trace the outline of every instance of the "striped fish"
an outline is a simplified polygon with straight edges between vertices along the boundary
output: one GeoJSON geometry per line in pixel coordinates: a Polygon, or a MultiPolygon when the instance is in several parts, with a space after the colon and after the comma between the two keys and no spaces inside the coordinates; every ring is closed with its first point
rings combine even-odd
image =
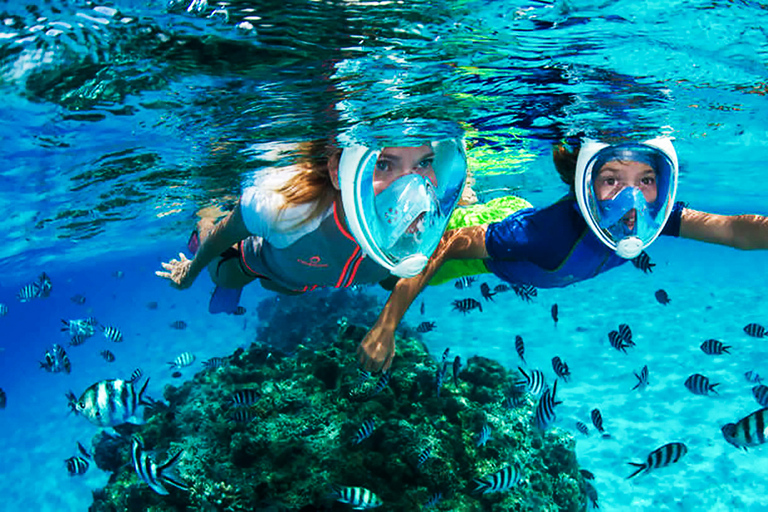
{"type": "Polygon", "coordinates": [[[506,492],[516,485],[521,479],[521,472],[519,468],[515,466],[507,466],[494,473],[478,479],[474,479],[474,483],[478,486],[472,492],[476,494],[486,494],[498,492],[506,492]]]}
{"type": "Polygon", "coordinates": [[[37,284],[31,283],[22,287],[18,293],[17,298],[20,302],[24,303],[34,299],[40,297],[40,290],[37,284]]]}
{"type": "Polygon", "coordinates": [[[78,400],[71,391],[67,395],[71,411],[83,416],[94,425],[102,427],[113,427],[128,422],[141,425],[142,420],[137,417],[139,406],[153,405],[144,399],[143,395],[146,389],[149,379],[144,384],[138,394],[135,390],[133,383],[118,379],[110,379],[95,383],[85,390],[78,400]]]}
{"type": "Polygon", "coordinates": [[[537,296],[537,288],[529,284],[511,284],[511,288],[520,299],[529,302],[535,297],[537,296]]]}
{"type": "Polygon", "coordinates": [[[652,263],[648,254],[643,250],[639,255],[631,260],[634,266],[645,273],[652,273],[653,267],[657,265],[652,263]]]}
{"type": "Polygon", "coordinates": [[[189,366],[194,363],[195,359],[196,359],[195,355],[189,352],[183,352],[176,357],[172,362],[168,362],[169,368],[178,368],[180,369],[189,366]]]}
{"type": "Polygon", "coordinates": [[[205,368],[209,370],[216,369],[226,366],[227,362],[225,358],[219,357],[213,357],[205,361],[201,362],[205,368]]]}
{"type": "Polygon", "coordinates": [[[711,384],[709,380],[706,376],[699,374],[691,374],[686,380],[684,384],[687,389],[694,394],[699,395],[707,396],[711,393],[719,394],[714,388],[719,385],[719,383],[711,384]]]}
{"type": "Polygon", "coordinates": [[[762,377],[754,371],[751,370],[746,372],[745,373],[744,375],[748,383],[758,383],[758,384],[762,382],[762,377]]]}
{"type": "Polygon", "coordinates": [[[8,307],[6,304],[2,303],[0,303],[0,317],[5,316],[7,315],[8,311],[8,307]]]}
{"type": "Polygon", "coordinates": [[[241,407],[232,410],[229,414],[229,420],[230,420],[236,423],[248,423],[253,420],[257,417],[257,413],[253,408],[249,407],[241,407]]]}
{"type": "Polygon", "coordinates": [[[744,332],[748,335],[752,337],[763,338],[766,334],[766,329],[762,325],[755,323],[750,323],[743,328],[744,332]]]}
{"type": "Polygon", "coordinates": [[[727,423],[720,429],[727,442],[746,451],[750,447],[758,446],[765,443],[768,438],[767,434],[768,422],[768,408],[764,408],[756,411],[739,420],[735,423],[727,423]]]}
{"type": "Polygon", "coordinates": [[[41,368],[52,373],[58,373],[63,372],[69,374],[71,371],[71,363],[63,347],[57,344],[53,344],[51,348],[47,350],[42,361],[39,362],[41,368]]]}
{"type": "Polygon", "coordinates": [[[561,360],[560,356],[555,356],[552,360],[552,366],[554,371],[557,376],[561,378],[567,383],[571,375],[567,363],[561,360]]]}
{"type": "Polygon", "coordinates": [[[519,335],[516,335],[515,340],[515,348],[518,355],[525,365],[526,364],[527,364],[524,357],[525,350],[523,338],[519,335]]]}
{"type": "Polygon", "coordinates": [[[753,395],[759,404],[763,407],[768,407],[768,386],[760,384],[752,388],[753,395]]]}
{"type": "Polygon", "coordinates": [[[539,370],[531,370],[529,375],[522,367],[518,367],[518,370],[522,375],[524,379],[516,381],[516,386],[518,389],[522,389],[536,396],[540,395],[544,389],[546,382],[546,380],[543,372],[539,370]]]}
{"type": "Polygon", "coordinates": [[[547,388],[542,395],[538,403],[534,413],[534,424],[539,430],[544,431],[556,420],[556,415],[554,411],[555,407],[563,402],[556,400],[557,379],[552,388],[547,388]]]}
{"type": "Polygon", "coordinates": [[[78,456],[74,456],[65,460],[65,465],[70,476],[77,476],[82,475],[88,470],[89,466],[89,462],[84,457],[78,456]]]}
{"type": "Polygon", "coordinates": [[[378,394],[382,392],[387,386],[389,382],[391,375],[391,369],[386,371],[382,373],[374,388],[373,388],[368,396],[369,398],[378,394]]]}
{"type": "Polygon", "coordinates": [[[359,429],[353,439],[353,444],[360,444],[364,440],[371,436],[375,428],[375,422],[372,418],[365,421],[359,429]]]}
{"type": "Polygon", "coordinates": [[[471,287],[472,284],[477,281],[477,278],[473,276],[463,276],[459,278],[454,282],[455,288],[461,290],[471,287]]]}
{"type": "Polygon", "coordinates": [[[494,287],[494,292],[499,293],[503,293],[508,291],[512,288],[508,285],[503,283],[499,284],[494,287]]]}
{"type": "Polygon", "coordinates": [[[617,330],[611,330],[608,335],[610,345],[614,348],[626,354],[626,348],[630,346],[617,330]]]}
{"type": "Polygon", "coordinates": [[[427,502],[422,506],[422,509],[426,509],[434,507],[441,501],[442,497],[442,492],[435,492],[435,493],[431,495],[427,502]]]}
{"type": "Polygon", "coordinates": [[[463,299],[455,300],[452,303],[453,309],[462,313],[466,314],[472,310],[477,308],[482,313],[482,304],[478,301],[472,298],[467,298],[463,299]]]}
{"type": "Polygon", "coordinates": [[[595,408],[591,412],[590,416],[593,424],[600,434],[605,434],[605,430],[603,426],[603,421],[601,413],[599,409],[595,408]]]}
{"type": "Polygon", "coordinates": [[[102,332],[107,339],[113,342],[123,342],[123,335],[119,329],[115,327],[111,326],[104,326],[100,326],[102,332]]]}
{"type": "Polygon", "coordinates": [[[233,393],[231,399],[231,403],[232,407],[249,407],[259,401],[261,397],[260,393],[256,389],[250,388],[245,388],[237,391],[233,393]]]}
{"type": "Polygon", "coordinates": [[[86,338],[92,336],[94,333],[94,324],[91,323],[89,318],[85,319],[71,320],[60,319],[62,324],[61,331],[63,332],[67,331],[71,337],[78,336],[82,336],[86,338]]]}
{"type": "Polygon", "coordinates": [[[132,439],[132,443],[131,454],[134,468],[139,478],[147,484],[156,494],[165,495],[170,494],[165,486],[171,486],[187,492],[190,488],[175,475],[175,467],[183,453],[183,449],[179,451],[162,464],[158,465],[144,449],[143,442],[140,436],[134,435],[132,439]]]}
{"type": "Polygon", "coordinates": [[[416,332],[421,333],[426,333],[430,332],[436,328],[436,322],[434,322],[424,321],[419,324],[416,329],[416,332]]]}
{"type": "Polygon", "coordinates": [[[72,336],[70,339],[69,346],[79,346],[85,343],[85,341],[89,338],[78,333],[78,335],[72,336]]]}
{"type": "Polygon", "coordinates": [[[136,368],[132,373],[130,377],[127,382],[131,383],[132,384],[136,383],[142,377],[143,373],[143,372],[140,368],[136,368]]]}
{"type": "Polygon", "coordinates": [[[639,389],[641,391],[647,387],[649,383],[649,373],[648,366],[644,365],[642,369],[641,369],[639,373],[634,373],[635,377],[638,379],[638,383],[631,390],[639,389]]]}
{"type": "Polygon", "coordinates": [[[428,446],[422,450],[419,454],[417,460],[417,468],[422,466],[431,456],[432,450],[432,446],[428,446]]]}
{"type": "Polygon", "coordinates": [[[476,443],[476,447],[484,446],[491,438],[491,428],[486,422],[481,429],[477,437],[476,443]]]}
{"type": "Polygon", "coordinates": [[[107,350],[103,350],[99,353],[104,359],[106,361],[110,363],[115,361],[115,356],[111,351],[107,350]]]}
{"type": "Polygon", "coordinates": [[[37,285],[39,292],[39,296],[44,298],[49,297],[52,290],[52,281],[44,271],[38,278],[37,285]]]}
{"type": "Polygon", "coordinates": [[[700,349],[706,354],[710,355],[714,355],[731,354],[728,350],[732,347],[723,344],[723,343],[717,340],[713,339],[708,339],[701,344],[700,349]]]}
{"type": "Polygon", "coordinates": [[[587,425],[580,421],[576,421],[576,427],[577,431],[586,436],[589,436],[589,429],[587,425]]]}
{"type": "Polygon", "coordinates": [[[371,491],[362,487],[349,487],[345,486],[331,485],[333,497],[339,502],[352,505],[353,510],[362,510],[380,507],[383,503],[380,498],[371,491]]]}
{"type": "Polygon", "coordinates": [[[618,327],[618,331],[617,331],[624,342],[626,346],[636,346],[632,339],[633,335],[631,329],[628,324],[621,323],[618,327]]]}
{"type": "Polygon", "coordinates": [[[687,453],[687,446],[679,442],[673,442],[665,445],[651,452],[644,463],[628,463],[638,469],[626,478],[629,479],[641,473],[647,473],[654,469],[664,467],[677,462],[687,453]]]}

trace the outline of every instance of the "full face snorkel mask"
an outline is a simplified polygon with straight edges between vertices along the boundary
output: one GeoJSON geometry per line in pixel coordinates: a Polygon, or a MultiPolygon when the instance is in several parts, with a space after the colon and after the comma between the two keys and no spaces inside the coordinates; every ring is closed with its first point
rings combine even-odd
{"type": "Polygon", "coordinates": [[[339,162],[339,180],[342,202],[350,230],[366,255],[395,275],[406,278],[415,276],[424,268],[439,242],[455,207],[459,201],[466,178],[466,157],[463,141],[459,139],[449,139],[430,143],[434,154],[432,166],[436,183],[414,170],[394,179],[379,195],[374,192],[374,182],[377,162],[381,154],[381,150],[355,146],[344,149],[339,162]]]}
{"type": "Polygon", "coordinates": [[[630,143],[613,145],[587,140],[582,143],[576,166],[575,189],[578,206],[589,227],[602,242],[623,258],[630,259],[637,256],[659,236],[673,208],[677,185],[678,165],[676,153],[669,139],[659,138],[639,143],[630,143]],[[657,192],[655,200],[648,202],[640,189],[631,184],[627,184],[611,197],[602,200],[598,198],[595,185],[600,169],[611,161],[637,162],[649,165],[654,170],[657,192]],[[636,211],[634,225],[626,220],[632,210],[636,211]]]}

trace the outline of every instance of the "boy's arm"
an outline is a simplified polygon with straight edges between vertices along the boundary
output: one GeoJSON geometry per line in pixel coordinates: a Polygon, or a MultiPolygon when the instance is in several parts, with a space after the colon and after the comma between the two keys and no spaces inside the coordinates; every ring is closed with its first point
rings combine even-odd
{"type": "Polygon", "coordinates": [[[435,252],[425,268],[420,274],[412,278],[400,279],[395,286],[376,323],[358,347],[357,353],[359,362],[364,369],[370,371],[387,370],[390,366],[395,353],[394,333],[403,316],[418,295],[429,282],[445,261],[452,259],[484,259],[488,257],[485,246],[485,236],[487,225],[483,225],[449,231],[444,234],[435,252]]]}
{"type": "Polygon", "coordinates": [[[757,215],[742,215],[726,216],[697,211],[685,208],[682,213],[680,232],[681,237],[712,243],[724,245],[744,250],[759,249],[768,249],[768,217],[757,215]]]}

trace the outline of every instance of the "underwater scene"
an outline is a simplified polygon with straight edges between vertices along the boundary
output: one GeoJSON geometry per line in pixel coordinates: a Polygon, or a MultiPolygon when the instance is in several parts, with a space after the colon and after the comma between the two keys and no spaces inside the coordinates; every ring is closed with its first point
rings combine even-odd
{"type": "Polygon", "coordinates": [[[752,1],[463,0],[459,1],[237,0],[4,1],[0,1],[0,137],[4,165],[0,169],[0,362],[1,510],[14,511],[557,511],[768,511],[768,363],[768,263],[768,32],[768,4],[752,1]],[[440,167],[447,139],[458,148],[468,176],[461,195],[437,206],[405,221],[401,235],[458,228],[473,245],[467,264],[431,278],[432,263],[418,276],[402,275],[374,234],[361,233],[345,197],[345,147],[379,148],[372,173],[403,162],[393,149],[433,148],[417,159],[425,183],[462,167],[440,167]],[[645,245],[627,248],[600,215],[601,189],[578,186],[604,168],[574,159],[563,172],[561,147],[587,151],[589,138],[626,152],[606,160],[623,180],[626,162],[648,164],[627,209],[616,216],[645,245]],[[331,200],[297,215],[295,226],[255,237],[253,212],[269,202],[256,192],[282,173],[323,167],[331,200]],[[362,347],[393,317],[391,367],[368,368],[362,347]],[[531,248],[530,259],[564,257],[530,280],[518,277],[520,255],[501,255],[504,244],[531,248]],[[255,265],[303,243],[318,256],[282,266],[272,278],[255,265]],[[666,200],[660,223],[641,214],[659,200],[666,200]],[[340,151],[312,154],[319,140],[340,151]]]}

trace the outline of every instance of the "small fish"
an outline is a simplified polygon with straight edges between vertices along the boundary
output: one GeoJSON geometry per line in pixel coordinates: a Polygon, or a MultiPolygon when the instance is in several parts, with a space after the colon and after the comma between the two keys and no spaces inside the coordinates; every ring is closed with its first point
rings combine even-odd
{"type": "Polygon", "coordinates": [[[576,421],[576,427],[577,431],[586,436],[589,436],[589,429],[587,425],[580,421],[576,421]]]}
{"type": "Polygon", "coordinates": [[[727,423],[721,427],[721,431],[726,441],[736,447],[747,451],[748,448],[758,446],[766,442],[766,425],[768,425],[768,408],[762,408],[750,414],[734,423],[727,423]]]}
{"type": "Polygon", "coordinates": [[[354,510],[362,510],[375,508],[381,506],[383,503],[380,498],[371,491],[362,487],[351,487],[331,485],[333,497],[339,502],[352,505],[354,510]]]}
{"type": "Polygon", "coordinates": [[[524,380],[518,380],[516,383],[516,387],[521,388],[533,395],[538,396],[544,389],[546,382],[543,372],[539,370],[531,370],[529,375],[522,367],[518,367],[518,371],[522,374],[524,380]]]}
{"type": "Polygon", "coordinates": [[[649,377],[649,373],[648,366],[644,365],[640,372],[634,374],[638,380],[638,383],[631,390],[639,389],[641,391],[647,387],[649,383],[648,379],[649,377]]]}
{"type": "Polygon", "coordinates": [[[525,365],[526,364],[527,364],[524,357],[525,349],[523,338],[519,335],[516,335],[515,340],[515,348],[518,355],[525,365]]]}
{"type": "Polygon", "coordinates": [[[499,284],[494,287],[494,292],[497,293],[503,293],[508,291],[511,289],[509,285],[502,283],[503,284],[499,284]]]}
{"type": "Polygon", "coordinates": [[[718,394],[714,388],[719,385],[719,383],[711,384],[709,380],[706,376],[699,374],[691,374],[686,380],[684,384],[687,389],[694,394],[698,395],[707,396],[712,392],[713,393],[718,394]]]}
{"type": "Polygon", "coordinates": [[[618,332],[620,336],[627,346],[636,346],[632,339],[632,332],[630,326],[623,323],[618,325],[618,332]]]}
{"type": "Polygon", "coordinates": [[[375,386],[371,392],[369,398],[378,394],[382,392],[387,386],[389,382],[391,375],[391,369],[382,373],[377,382],[375,386]]]}
{"type": "Polygon", "coordinates": [[[428,446],[422,450],[419,454],[417,460],[417,468],[422,466],[431,456],[432,450],[432,446],[428,446]]]}
{"type": "Polygon", "coordinates": [[[551,310],[551,316],[556,326],[558,322],[558,315],[559,309],[557,304],[556,303],[552,305],[551,310]]]}
{"type": "Polygon", "coordinates": [[[595,480],[595,477],[593,473],[585,469],[580,469],[579,471],[582,476],[585,480],[595,480]]]}
{"type": "Polygon", "coordinates": [[[0,317],[5,316],[7,315],[8,311],[8,307],[6,304],[2,303],[0,303],[0,317]]]}
{"type": "Polygon", "coordinates": [[[752,337],[760,338],[765,337],[766,333],[765,327],[759,324],[755,323],[750,323],[743,328],[743,331],[748,335],[752,337]]]}
{"type": "Polygon", "coordinates": [[[136,368],[132,373],[128,381],[126,381],[132,384],[136,383],[142,377],[143,373],[143,372],[140,368],[136,368]]]}
{"type": "Polygon", "coordinates": [[[184,451],[179,451],[162,464],[158,465],[144,448],[142,438],[138,435],[132,436],[131,456],[134,468],[140,479],[146,483],[155,492],[161,495],[165,495],[169,494],[166,485],[185,491],[189,491],[189,486],[182,482],[175,473],[174,469],[184,451]]]}
{"type": "Polygon", "coordinates": [[[593,424],[600,434],[605,434],[605,430],[603,426],[603,421],[601,412],[596,408],[591,411],[591,419],[593,424]]]}
{"type": "Polygon", "coordinates": [[[552,389],[547,388],[540,398],[534,413],[534,425],[543,432],[557,419],[554,410],[557,405],[562,404],[562,401],[556,401],[556,395],[557,381],[556,379],[552,389]]]}
{"type": "Polygon", "coordinates": [[[748,383],[758,383],[758,384],[762,382],[762,377],[754,371],[751,370],[746,372],[745,373],[744,375],[748,383]]]}
{"type": "Polygon", "coordinates": [[[81,334],[79,334],[70,338],[69,346],[79,346],[83,344],[88,338],[88,337],[81,334]]]}
{"type": "Polygon", "coordinates": [[[137,416],[139,406],[151,406],[152,403],[145,400],[143,395],[150,379],[148,379],[137,394],[132,382],[117,379],[98,381],[87,388],[78,400],[71,391],[67,395],[70,407],[75,413],[83,416],[94,425],[102,427],[113,427],[127,422],[138,424],[143,423],[137,416]]]}
{"type": "Polygon", "coordinates": [[[499,292],[494,292],[490,290],[490,286],[486,283],[482,283],[480,288],[482,297],[486,300],[489,301],[493,301],[493,296],[499,292]]]}
{"type": "Polygon", "coordinates": [[[5,391],[1,388],[0,389],[0,409],[5,409],[7,405],[7,396],[5,391]]]}
{"type": "Polygon", "coordinates": [[[660,289],[656,291],[654,295],[656,299],[660,304],[665,305],[669,304],[671,301],[666,291],[662,289],[660,289]]]}
{"type": "Polygon", "coordinates": [[[518,483],[521,479],[521,472],[518,467],[507,466],[492,474],[486,476],[479,479],[475,479],[474,482],[477,486],[472,492],[476,494],[480,493],[485,494],[508,491],[518,483]]]}
{"type": "Polygon", "coordinates": [[[491,428],[486,422],[481,429],[477,437],[476,443],[476,447],[480,447],[485,445],[491,438],[491,428]]]}
{"type": "Polygon", "coordinates": [[[713,339],[708,339],[702,343],[700,347],[702,351],[706,354],[710,355],[714,355],[731,354],[727,351],[732,347],[725,345],[720,341],[713,339]]]}
{"type": "Polygon", "coordinates": [[[247,309],[245,307],[241,306],[237,306],[233,312],[232,311],[232,315],[239,316],[240,316],[244,315],[247,311],[247,309]]]}
{"type": "Polygon", "coordinates": [[[176,357],[173,362],[168,362],[170,368],[176,368],[180,369],[189,366],[194,363],[195,359],[196,359],[195,355],[189,352],[183,352],[176,357]]]}
{"type": "Polygon", "coordinates": [[[435,492],[435,493],[431,495],[427,502],[423,505],[422,509],[424,509],[431,508],[435,506],[441,501],[442,497],[443,497],[442,492],[435,492]]]}
{"type": "Polygon", "coordinates": [[[89,462],[84,458],[80,456],[74,456],[65,460],[65,465],[70,476],[77,476],[85,474],[89,467],[89,462]]]}
{"type": "Polygon", "coordinates": [[[100,326],[100,327],[105,337],[110,341],[118,343],[123,341],[123,335],[119,329],[115,327],[111,326],[104,326],[100,326]]]}
{"type": "Polygon", "coordinates": [[[585,482],[585,493],[587,497],[591,504],[592,509],[599,509],[598,500],[598,494],[596,488],[589,482],[585,482]]]}
{"type": "Polygon", "coordinates": [[[567,383],[570,378],[571,374],[568,366],[559,356],[555,356],[552,360],[552,365],[553,369],[557,376],[561,378],[567,383]]]}
{"type": "Polygon", "coordinates": [[[456,280],[454,284],[455,288],[461,290],[471,287],[472,284],[477,281],[477,278],[473,276],[463,276],[456,280]]]}
{"type": "Polygon", "coordinates": [[[375,422],[372,418],[365,421],[359,429],[353,439],[353,444],[360,444],[364,440],[371,436],[375,428],[375,422]]]}
{"type": "Polygon", "coordinates": [[[423,316],[425,313],[425,303],[423,299],[420,306],[420,314],[423,316]]]}
{"type": "Polygon", "coordinates": [[[117,270],[113,272],[112,271],[111,276],[117,279],[121,279],[125,276],[124,271],[120,270],[117,270]]]}
{"type": "Polygon", "coordinates": [[[237,391],[232,394],[231,401],[231,405],[234,407],[249,407],[259,401],[262,395],[255,389],[251,388],[246,388],[237,391]]]}
{"type": "Polygon", "coordinates": [[[63,372],[68,374],[71,373],[71,363],[63,347],[57,344],[53,344],[51,348],[47,350],[44,356],[44,360],[39,363],[41,368],[52,373],[58,373],[63,372]]]}
{"type": "Polygon", "coordinates": [[[620,335],[618,331],[611,330],[608,335],[610,345],[620,351],[626,354],[626,348],[631,345],[626,344],[624,338],[620,335]]]}
{"type": "Polygon", "coordinates": [[[645,273],[652,273],[653,267],[657,264],[652,263],[648,254],[643,250],[639,255],[631,260],[634,266],[639,269],[645,273]]]}
{"type": "Polygon", "coordinates": [[[71,320],[60,319],[63,326],[61,328],[61,332],[68,332],[69,335],[73,337],[79,335],[87,338],[94,334],[94,327],[95,323],[91,323],[89,318],[85,319],[71,320]]]}
{"type": "Polygon", "coordinates": [[[519,298],[527,302],[531,302],[532,298],[537,296],[537,289],[533,286],[529,284],[512,284],[511,288],[519,298]]]}
{"type": "Polygon", "coordinates": [[[768,386],[767,386],[761,384],[754,387],[752,389],[753,394],[758,403],[763,407],[768,407],[768,386]]]}
{"type": "Polygon", "coordinates": [[[650,453],[644,463],[628,463],[638,469],[626,478],[629,479],[641,473],[647,473],[654,469],[664,467],[677,462],[687,453],[687,446],[679,442],[675,442],[666,444],[650,453]]]}
{"type": "Polygon", "coordinates": [[[226,366],[228,362],[224,358],[220,357],[213,357],[205,361],[201,362],[205,368],[210,370],[213,369],[217,369],[226,366]]]}
{"type": "Polygon", "coordinates": [[[39,297],[41,292],[37,284],[33,283],[30,283],[21,288],[17,295],[17,299],[21,302],[24,303],[39,297]]]}
{"type": "Polygon", "coordinates": [[[430,332],[436,328],[436,324],[437,323],[433,322],[424,321],[419,324],[416,329],[416,332],[421,333],[426,333],[430,332]]]}
{"type": "Polygon", "coordinates": [[[453,364],[453,383],[454,387],[458,387],[458,378],[461,368],[461,360],[460,356],[457,355],[454,359],[453,364]]]}
{"type": "Polygon", "coordinates": [[[85,457],[90,460],[91,456],[87,449],[78,441],[77,443],[79,452],[85,457]]]}
{"type": "Polygon", "coordinates": [[[182,320],[177,320],[168,325],[172,328],[178,330],[183,330],[187,328],[187,323],[182,320]]]}
{"type": "Polygon", "coordinates": [[[73,295],[75,296],[70,297],[70,301],[74,303],[74,304],[81,305],[85,304],[86,300],[86,297],[80,294],[73,295]]]}
{"type": "Polygon", "coordinates": [[[146,307],[151,310],[154,310],[158,309],[158,302],[154,301],[151,301],[146,303],[146,307]]]}
{"type": "Polygon", "coordinates": [[[107,350],[101,350],[100,353],[104,360],[110,363],[115,361],[115,356],[111,351],[107,350]]]}
{"type": "Polygon", "coordinates": [[[479,309],[480,312],[483,312],[481,303],[474,299],[470,298],[466,298],[464,299],[456,300],[452,302],[453,309],[465,314],[474,309],[479,309]]]}
{"type": "Polygon", "coordinates": [[[440,397],[443,385],[447,371],[447,365],[444,361],[443,363],[438,365],[436,372],[436,396],[440,397]]]}
{"type": "Polygon", "coordinates": [[[228,419],[236,423],[246,424],[254,420],[257,416],[256,412],[253,408],[249,407],[244,407],[240,408],[235,408],[230,411],[228,419]]]}
{"type": "Polygon", "coordinates": [[[182,375],[182,373],[178,371],[174,371],[171,375],[172,378],[180,378],[182,375]]]}
{"type": "Polygon", "coordinates": [[[44,271],[38,278],[37,285],[39,292],[39,296],[44,298],[49,297],[52,290],[52,281],[44,271]]]}

